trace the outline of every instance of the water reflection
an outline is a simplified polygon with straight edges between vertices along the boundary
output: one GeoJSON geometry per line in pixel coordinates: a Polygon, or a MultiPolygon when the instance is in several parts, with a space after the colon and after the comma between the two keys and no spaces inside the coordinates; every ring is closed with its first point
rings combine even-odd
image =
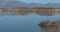
{"type": "Polygon", "coordinates": [[[42,15],[40,16],[44,15],[43,16],[45,15],[50,16],[54,15],[52,13],[48,14],[50,13],[46,13],[36,12],[0,12],[0,15],[27,15],[32,13],[33,14],[42,15]]]}
{"type": "Polygon", "coordinates": [[[43,31],[48,32],[60,32],[60,26],[56,27],[55,26],[53,27],[47,26],[45,27],[41,27],[43,31]]]}

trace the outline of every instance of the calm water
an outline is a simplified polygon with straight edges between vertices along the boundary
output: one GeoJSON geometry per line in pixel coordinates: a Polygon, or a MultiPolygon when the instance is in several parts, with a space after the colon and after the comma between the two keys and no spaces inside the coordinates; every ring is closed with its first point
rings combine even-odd
{"type": "MultiPolygon", "coordinates": [[[[45,32],[44,29],[43,29],[37,24],[41,23],[41,21],[49,19],[52,21],[54,21],[60,19],[60,14],[58,14],[50,16],[43,16],[35,14],[22,15],[8,15],[11,14],[11,13],[3,13],[1,14],[0,12],[0,32],[45,32]]],[[[14,13],[12,13],[12,14],[13,14],[14,13]]]]}

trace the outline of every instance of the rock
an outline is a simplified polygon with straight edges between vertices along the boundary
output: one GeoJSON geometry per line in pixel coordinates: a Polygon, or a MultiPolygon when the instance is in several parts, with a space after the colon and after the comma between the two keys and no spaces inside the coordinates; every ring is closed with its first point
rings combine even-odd
{"type": "Polygon", "coordinates": [[[55,26],[60,26],[60,20],[58,20],[52,25],[55,26]]]}
{"type": "Polygon", "coordinates": [[[57,24],[59,25],[60,24],[60,20],[57,20],[56,23],[57,24]]]}
{"type": "Polygon", "coordinates": [[[52,22],[49,20],[48,19],[45,23],[45,21],[38,25],[43,26],[52,26],[52,22]]]}
{"type": "Polygon", "coordinates": [[[48,26],[55,27],[56,27],[60,26],[60,20],[58,20],[55,22],[49,21],[51,20],[47,20],[42,22],[38,25],[44,27],[48,26]]]}

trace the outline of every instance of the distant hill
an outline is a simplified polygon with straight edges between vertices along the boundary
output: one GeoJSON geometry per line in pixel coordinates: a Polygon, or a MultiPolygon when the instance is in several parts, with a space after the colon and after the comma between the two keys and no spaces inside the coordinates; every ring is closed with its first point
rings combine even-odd
{"type": "Polygon", "coordinates": [[[4,8],[8,8],[19,7],[26,7],[28,5],[26,3],[18,1],[3,1],[5,2],[0,2],[0,7],[4,8]]]}
{"type": "Polygon", "coordinates": [[[39,7],[37,8],[42,7],[50,7],[45,4],[35,3],[31,3],[29,4],[28,5],[28,6],[34,8],[35,7],[39,7]]]}
{"type": "Polygon", "coordinates": [[[46,4],[34,3],[29,3],[29,4],[19,1],[1,1],[0,4],[0,8],[13,8],[17,7],[21,8],[22,7],[27,8],[25,7],[29,8],[33,8],[36,7],[40,8],[41,7],[45,7],[56,8],[60,8],[60,3],[50,3],[46,4]]]}
{"type": "Polygon", "coordinates": [[[60,3],[48,3],[47,5],[53,8],[60,8],[60,3]]]}

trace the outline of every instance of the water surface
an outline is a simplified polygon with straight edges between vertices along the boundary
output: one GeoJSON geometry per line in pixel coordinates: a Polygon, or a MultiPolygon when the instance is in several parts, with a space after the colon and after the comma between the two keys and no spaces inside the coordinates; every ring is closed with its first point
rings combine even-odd
{"type": "Polygon", "coordinates": [[[43,16],[36,14],[31,13],[26,15],[25,14],[21,14],[15,15],[14,13],[10,13],[6,12],[7,13],[0,13],[0,32],[46,32],[37,24],[42,23],[40,22],[46,20],[51,19],[49,20],[54,21],[60,19],[60,14],[56,14],[51,16],[46,16],[48,15],[43,16]]]}

